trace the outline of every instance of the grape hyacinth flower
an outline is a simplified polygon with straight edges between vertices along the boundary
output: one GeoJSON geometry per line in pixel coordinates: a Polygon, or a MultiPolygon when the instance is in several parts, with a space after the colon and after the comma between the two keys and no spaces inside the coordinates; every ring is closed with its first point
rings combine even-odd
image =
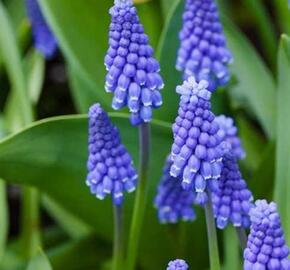
{"type": "Polygon", "coordinates": [[[106,90],[114,94],[112,105],[113,109],[119,110],[127,105],[131,114],[131,122],[134,126],[146,122],[150,122],[152,118],[152,109],[159,108],[162,104],[162,99],[160,91],[164,86],[163,81],[159,73],[160,67],[158,61],[153,56],[154,50],[149,44],[148,36],[144,33],[144,29],[139,19],[136,8],[133,5],[132,0],[115,0],[115,4],[110,10],[112,20],[110,25],[109,40],[109,47],[105,59],[105,65],[108,72],[106,78],[106,90]]]}
{"type": "Polygon", "coordinates": [[[211,110],[211,105],[210,100],[211,96],[211,92],[207,90],[208,83],[204,81],[197,83],[193,77],[191,77],[181,85],[176,88],[177,93],[181,94],[178,115],[173,126],[174,142],[172,146],[171,155],[173,163],[170,170],[171,177],[182,177],[182,187],[186,190],[193,189],[196,193],[196,202],[202,206],[207,202],[208,196],[206,192],[208,186],[212,192],[216,188],[217,180],[220,176],[222,165],[222,150],[220,145],[222,139],[219,135],[219,125],[214,121],[215,117],[211,110]]]}
{"type": "Polygon", "coordinates": [[[39,5],[38,0],[25,0],[26,2],[26,6],[29,19],[31,23],[35,46],[47,59],[53,57],[58,47],[56,38],[55,37],[47,23],[44,17],[39,5]]]}
{"type": "Polygon", "coordinates": [[[244,270],[290,270],[289,249],[285,242],[284,233],[281,224],[279,215],[277,211],[277,206],[274,202],[269,203],[265,200],[258,200],[250,211],[251,225],[250,236],[249,234],[247,246],[244,252],[244,270]]]}
{"type": "Polygon", "coordinates": [[[214,0],[186,0],[185,6],[185,10],[183,14],[183,26],[180,32],[179,37],[181,43],[177,59],[176,68],[184,73],[184,77],[185,79],[193,75],[197,81],[206,80],[209,82],[208,90],[215,91],[217,87],[226,85],[230,78],[230,73],[227,66],[232,62],[232,56],[227,47],[226,40],[223,32],[223,28],[220,22],[218,8],[214,0]]]}
{"type": "Polygon", "coordinates": [[[123,195],[124,191],[133,192],[135,189],[137,181],[137,175],[130,155],[123,144],[121,142],[119,131],[111,122],[106,112],[101,107],[99,104],[94,104],[89,111],[89,156],[87,165],[88,169],[88,173],[86,182],[90,189],[92,194],[95,194],[98,199],[104,199],[107,194],[112,194],[113,202],[117,205],[121,204],[123,200],[123,195]]]}
{"type": "Polygon", "coordinates": [[[155,206],[158,210],[158,215],[160,223],[176,223],[180,220],[187,221],[191,221],[195,219],[195,213],[193,207],[195,196],[193,190],[184,190],[181,185],[181,178],[175,178],[170,175],[170,169],[172,162],[170,156],[166,160],[165,165],[163,170],[163,174],[158,188],[158,192],[155,198],[155,206]]]}
{"type": "Polygon", "coordinates": [[[215,121],[219,124],[220,128],[219,133],[220,137],[223,137],[226,145],[222,163],[223,165],[221,176],[218,182],[218,187],[212,194],[213,207],[217,225],[218,228],[223,229],[231,222],[236,227],[248,228],[250,225],[249,211],[252,206],[253,197],[251,192],[248,188],[246,182],[242,177],[237,160],[246,156],[237,133],[237,129],[232,118],[221,115],[221,116],[216,117],[215,121]]]}
{"type": "Polygon", "coordinates": [[[169,262],[168,266],[166,270],[188,270],[189,268],[188,264],[183,260],[179,259],[176,259],[176,260],[169,262]]]}

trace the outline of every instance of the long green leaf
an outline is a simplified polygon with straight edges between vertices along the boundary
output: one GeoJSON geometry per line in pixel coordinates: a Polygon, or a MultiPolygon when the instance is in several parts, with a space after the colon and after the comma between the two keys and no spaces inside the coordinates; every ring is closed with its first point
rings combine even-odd
{"type": "Polygon", "coordinates": [[[290,243],[290,214],[289,210],[290,206],[290,192],[289,194],[290,186],[290,143],[289,139],[290,133],[290,123],[289,119],[290,111],[290,91],[289,87],[290,83],[290,39],[287,35],[282,35],[279,51],[278,62],[278,99],[277,104],[278,108],[277,123],[277,136],[276,159],[276,176],[275,200],[278,204],[288,243],[290,243]]]}
{"type": "Polygon", "coordinates": [[[271,138],[275,137],[276,106],[276,97],[274,80],[271,74],[253,47],[237,28],[228,20],[224,19],[224,25],[229,47],[234,56],[234,62],[231,67],[233,73],[237,78],[238,82],[236,86],[231,89],[231,94],[234,99],[238,98],[244,101],[255,114],[260,123],[267,135],[271,138]]]}
{"type": "Polygon", "coordinates": [[[39,251],[37,255],[33,258],[31,260],[26,270],[52,270],[52,269],[51,265],[46,256],[42,251],[39,251]]]}
{"type": "MultiPolygon", "coordinates": [[[[66,116],[41,121],[18,134],[6,139],[0,143],[0,176],[8,182],[35,186],[45,192],[65,209],[69,211],[93,227],[97,235],[108,242],[112,241],[112,230],[113,224],[112,220],[110,199],[101,202],[91,195],[85,184],[87,151],[87,120],[85,116],[66,116]]],[[[171,245],[171,237],[168,233],[168,227],[158,224],[156,211],[153,207],[153,199],[156,193],[157,186],[165,158],[169,152],[172,139],[170,124],[153,120],[152,128],[153,142],[152,148],[154,150],[150,164],[150,188],[144,228],[142,235],[139,263],[146,269],[161,269],[174,255],[175,245],[171,245]]],[[[137,148],[138,140],[137,130],[129,124],[128,118],[118,114],[112,114],[112,120],[120,128],[123,141],[136,162],[138,154],[137,148]]],[[[192,225],[192,233],[187,240],[191,253],[206,254],[207,248],[205,239],[203,219],[201,219],[192,225]]],[[[133,202],[133,193],[125,199],[126,215],[126,224],[129,225],[133,202]]],[[[198,259],[189,256],[190,263],[198,269],[204,269],[207,265],[205,258],[201,255],[198,259]]]]}
{"type": "Polygon", "coordinates": [[[0,36],[0,53],[8,73],[12,87],[15,92],[15,98],[17,99],[19,106],[19,111],[22,116],[23,123],[21,124],[25,125],[33,121],[33,115],[28,96],[24,72],[22,66],[20,54],[15,35],[9,17],[5,8],[2,2],[0,2],[0,23],[1,27],[0,36]]]}
{"type": "Polygon", "coordinates": [[[287,0],[274,0],[273,3],[276,9],[276,14],[281,28],[283,32],[287,33],[289,36],[290,32],[290,18],[289,5],[289,1],[287,0]]]}

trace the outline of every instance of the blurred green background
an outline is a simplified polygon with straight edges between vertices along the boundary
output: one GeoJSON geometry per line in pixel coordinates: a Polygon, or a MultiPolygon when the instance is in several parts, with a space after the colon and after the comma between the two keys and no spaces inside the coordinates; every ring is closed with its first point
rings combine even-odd
{"type": "MultiPolygon", "coordinates": [[[[105,70],[103,60],[107,46],[107,36],[109,21],[108,9],[114,2],[110,0],[39,0],[43,12],[59,42],[59,51],[54,59],[47,61],[34,49],[23,0],[1,0],[0,6],[0,133],[3,139],[0,143],[0,181],[0,270],[26,269],[28,260],[20,233],[25,218],[21,218],[21,186],[32,186],[41,191],[41,226],[30,227],[32,231],[40,231],[43,249],[47,258],[40,252],[29,266],[29,270],[51,269],[45,263],[48,258],[54,270],[110,269],[112,234],[113,230],[110,199],[100,203],[90,194],[85,184],[87,148],[87,120],[85,114],[92,103],[100,102],[109,112],[111,96],[104,91],[105,70]],[[34,116],[28,121],[28,116],[31,109],[34,116]]],[[[290,41],[287,35],[290,31],[290,14],[287,0],[219,0],[219,4],[228,44],[234,56],[234,62],[231,67],[232,79],[228,87],[218,90],[213,96],[213,109],[216,114],[226,114],[234,117],[239,128],[241,138],[247,153],[247,158],[241,163],[243,174],[256,198],[275,199],[278,203],[287,239],[290,245],[290,201],[290,41]]],[[[181,27],[183,0],[159,0],[143,1],[137,0],[136,4],[142,21],[160,62],[165,84],[163,92],[164,106],[154,113],[154,120],[152,124],[153,148],[150,171],[150,195],[148,200],[139,253],[138,269],[149,270],[165,269],[166,263],[176,257],[187,259],[192,269],[208,269],[207,242],[203,211],[197,208],[198,218],[193,224],[159,225],[153,201],[165,157],[169,153],[172,140],[170,127],[175,118],[179,100],[174,88],[181,82],[181,76],[175,69],[176,52],[179,45],[178,34],[181,27]]],[[[241,256],[234,230],[230,228],[224,232],[218,231],[224,270],[241,269],[241,256]]],[[[111,112],[112,120],[119,127],[124,142],[138,165],[138,145],[137,130],[129,124],[126,110],[120,113],[111,112]]],[[[127,229],[130,220],[134,194],[130,194],[125,202],[127,229]]]]}

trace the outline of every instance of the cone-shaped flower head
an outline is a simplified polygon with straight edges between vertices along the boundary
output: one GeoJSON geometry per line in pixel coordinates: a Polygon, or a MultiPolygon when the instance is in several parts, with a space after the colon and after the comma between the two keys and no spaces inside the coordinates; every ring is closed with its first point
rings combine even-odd
{"type": "Polygon", "coordinates": [[[243,147],[242,146],[240,139],[238,135],[238,130],[236,126],[234,125],[234,121],[231,117],[227,117],[223,115],[222,115],[215,117],[215,121],[219,124],[220,128],[219,132],[221,137],[224,137],[224,142],[228,143],[227,144],[228,150],[226,154],[236,158],[239,159],[243,159],[245,156],[245,152],[243,147]]]}
{"type": "Polygon", "coordinates": [[[249,212],[252,205],[253,196],[241,174],[238,163],[238,159],[243,158],[245,153],[237,133],[237,129],[232,118],[221,115],[221,116],[216,117],[215,121],[219,124],[219,136],[223,138],[224,145],[223,150],[224,150],[223,165],[221,176],[218,182],[218,188],[212,192],[214,213],[216,218],[217,227],[221,229],[225,228],[230,221],[235,227],[242,227],[246,228],[250,226],[249,212]]]}
{"type": "Polygon", "coordinates": [[[251,221],[251,230],[248,239],[247,247],[244,252],[244,270],[290,270],[289,249],[285,242],[284,233],[281,224],[276,204],[272,202],[268,204],[266,200],[259,200],[255,202],[255,207],[251,209],[250,213],[251,221]]]}
{"type": "Polygon", "coordinates": [[[35,47],[47,58],[51,58],[55,53],[57,49],[57,43],[56,39],[46,21],[43,15],[39,5],[38,0],[24,0],[26,1],[26,5],[28,16],[32,26],[32,30],[34,38],[35,47]]]}
{"type": "Polygon", "coordinates": [[[176,68],[179,70],[184,72],[184,77],[193,76],[195,77],[197,81],[206,80],[209,82],[209,90],[214,91],[217,87],[225,85],[230,80],[230,74],[228,68],[228,64],[232,62],[232,56],[230,52],[227,48],[226,41],[221,23],[220,24],[218,9],[215,0],[185,0],[185,10],[183,16],[183,26],[179,36],[181,43],[178,53],[176,68]]]}
{"type": "Polygon", "coordinates": [[[169,156],[166,160],[165,165],[163,170],[163,174],[159,185],[157,195],[155,198],[155,206],[158,210],[158,216],[161,223],[176,223],[180,220],[187,221],[191,221],[195,219],[195,213],[193,207],[195,196],[193,190],[184,190],[181,185],[181,177],[175,178],[170,175],[170,168],[172,164],[171,158],[169,156]]]}
{"type": "Polygon", "coordinates": [[[179,259],[176,259],[176,260],[169,262],[168,266],[166,270],[188,270],[189,268],[188,264],[183,260],[179,259]]]}
{"type": "Polygon", "coordinates": [[[94,104],[89,111],[89,156],[87,165],[88,167],[88,173],[86,183],[90,187],[91,193],[95,194],[98,199],[104,199],[107,194],[112,194],[113,202],[118,205],[122,203],[124,191],[131,192],[135,190],[137,179],[137,175],[133,165],[132,159],[125,147],[121,142],[119,131],[111,122],[106,112],[101,108],[99,104],[94,104]]]}
{"type": "Polygon", "coordinates": [[[105,64],[108,72],[106,78],[106,91],[114,93],[112,107],[117,110],[127,105],[131,114],[131,124],[136,125],[146,122],[149,122],[152,118],[152,109],[162,106],[162,99],[160,91],[163,87],[163,81],[159,73],[160,68],[157,60],[153,56],[154,51],[149,44],[148,36],[144,32],[143,27],[139,20],[136,8],[133,5],[132,0],[118,0],[110,10],[112,21],[110,25],[109,40],[109,47],[105,59],[105,64]]]}
{"type": "Polygon", "coordinates": [[[171,153],[173,164],[170,170],[170,174],[174,177],[182,177],[182,185],[184,189],[188,190],[192,189],[197,192],[196,203],[203,205],[207,200],[206,188],[208,187],[212,190],[217,186],[217,180],[220,176],[222,164],[222,153],[220,145],[222,138],[219,137],[219,125],[214,121],[215,117],[211,110],[211,105],[210,100],[211,96],[211,92],[207,90],[208,83],[204,81],[196,83],[193,77],[191,77],[176,89],[177,93],[181,94],[178,115],[173,126],[174,141],[171,153]]]}
{"type": "Polygon", "coordinates": [[[235,227],[241,227],[248,228],[250,225],[249,211],[250,211],[252,204],[253,197],[251,192],[248,188],[246,182],[242,178],[236,158],[226,158],[226,156],[223,160],[223,165],[221,177],[218,181],[218,188],[212,192],[212,196],[214,212],[218,228],[223,229],[227,226],[230,221],[235,227]]]}

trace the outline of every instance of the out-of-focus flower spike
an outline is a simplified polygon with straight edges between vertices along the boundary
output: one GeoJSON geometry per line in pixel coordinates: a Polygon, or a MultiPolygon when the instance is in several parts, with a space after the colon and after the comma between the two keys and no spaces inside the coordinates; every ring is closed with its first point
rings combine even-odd
{"type": "Polygon", "coordinates": [[[181,259],[177,259],[173,261],[170,261],[166,270],[188,270],[189,268],[188,264],[183,260],[181,259]]]}
{"type": "Polygon", "coordinates": [[[195,193],[191,190],[188,191],[183,189],[181,185],[181,178],[175,178],[171,176],[169,171],[172,164],[171,158],[169,156],[166,160],[165,165],[163,170],[163,174],[158,187],[158,191],[155,200],[155,206],[158,210],[158,215],[160,223],[176,223],[181,220],[186,221],[191,221],[195,219],[195,213],[193,207],[195,197],[195,193]]]}
{"type": "Polygon", "coordinates": [[[98,198],[102,200],[109,194],[112,196],[113,202],[117,205],[121,204],[123,200],[124,192],[134,192],[137,182],[137,176],[132,159],[125,147],[121,142],[119,131],[111,122],[106,112],[101,107],[99,104],[94,104],[89,111],[89,156],[87,164],[88,172],[86,183],[90,188],[91,192],[98,198]]]}
{"type": "Polygon", "coordinates": [[[211,92],[206,89],[208,85],[206,81],[196,83],[195,78],[191,77],[181,85],[177,87],[177,92],[181,94],[178,115],[173,126],[174,142],[172,146],[171,156],[173,162],[170,171],[171,176],[182,178],[182,185],[185,190],[192,190],[196,191],[196,203],[204,205],[208,199],[206,189],[217,186],[213,183],[219,178],[222,166],[222,152],[220,146],[222,139],[218,134],[219,129],[219,125],[214,121],[215,117],[211,110],[211,105],[210,100],[211,96],[211,92]]]}
{"type": "Polygon", "coordinates": [[[277,207],[275,203],[269,203],[265,200],[258,200],[250,211],[251,225],[250,236],[249,234],[247,246],[244,252],[244,270],[290,270],[289,248],[286,244],[284,234],[279,215],[277,211],[277,207]]]}
{"type": "Polygon", "coordinates": [[[35,47],[47,58],[49,59],[49,58],[53,57],[57,50],[58,46],[57,41],[55,37],[47,23],[43,15],[39,5],[38,0],[25,0],[26,4],[27,13],[30,21],[31,23],[34,40],[35,47]]]}
{"type": "Polygon", "coordinates": [[[230,78],[230,73],[227,66],[232,62],[232,56],[226,45],[226,39],[224,35],[222,26],[220,22],[218,9],[215,0],[185,0],[185,9],[183,15],[183,26],[180,32],[179,37],[181,43],[177,59],[176,68],[184,73],[184,77],[185,79],[193,75],[197,81],[205,80],[209,82],[208,90],[215,91],[217,87],[226,85],[230,78]]]}
{"type": "Polygon", "coordinates": [[[236,126],[234,125],[234,121],[231,117],[227,117],[223,115],[219,115],[221,116],[217,116],[215,120],[218,124],[220,126],[219,135],[224,138],[224,142],[226,142],[228,147],[226,150],[227,150],[225,154],[230,155],[238,159],[244,159],[246,155],[240,139],[238,135],[238,130],[236,126]]]}
{"type": "Polygon", "coordinates": [[[109,38],[109,48],[105,57],[105,65],[108,72],[106,78],[105,88],[107,92],[112,92],[114,96],[112,103],[113,109],[118,110],[126,106],[128,107],[131,114],[131,122],[134,126],[146,122],[150,122],[152,118],[152,110],[158,108],[162,105],[162,98],[160,92],[164,85],[161,76],[159,75],[160,67],[158,62],[153,56],[154,51],[150,45],[148,37],[145,33],[132,0],[115,0],[115,5],[110,9],[111,19],[109,38]]]}

